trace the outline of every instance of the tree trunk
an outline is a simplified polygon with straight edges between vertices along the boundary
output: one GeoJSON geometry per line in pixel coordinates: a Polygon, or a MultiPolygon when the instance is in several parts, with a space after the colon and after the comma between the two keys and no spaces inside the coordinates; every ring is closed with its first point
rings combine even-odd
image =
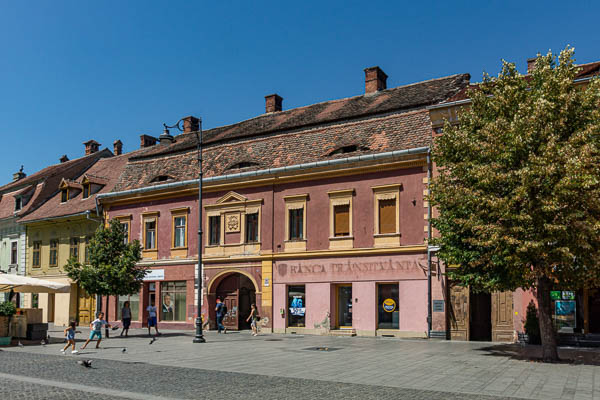
{"type": "Polygon", "coordinates": [[[550,296],[552,282],[547,276],[538,277],[536,297],[538,302],[539,321],[541,341],[542,343],[542,360],[545,362],[554,362],[558,361],[557,342],[554,327],[552,321],[551,301],[550,296]]]}
{"type": "MultiPolygon", "coordinates": [[[[107,294],[106,299],[106,308],[105,319],[108,323],[109,319],[109,297],[107,294]]],[[[108,338],[109,336],[109,330],[108,326],[105,326],[105,337],[108,338]]]]}

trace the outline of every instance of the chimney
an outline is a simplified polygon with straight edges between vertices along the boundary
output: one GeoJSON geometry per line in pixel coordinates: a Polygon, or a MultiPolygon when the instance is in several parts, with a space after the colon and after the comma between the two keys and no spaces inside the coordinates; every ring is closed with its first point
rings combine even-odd
{"type": "Polygon", "coordinates": [[[365,93],[371,93],[383,90],[385,90],[387,86],[386,87],[387,75],[377,66],[365,68],[365,93]]]}
{"type": "Polygon", "coordinates": [[[182,117],[183,123],[183,132],[185,133],[189,133],[194,132],[199,130],[200,120],[197,118],[193,116],[188,116],[183,118],[182,117]]]}
{"type": "Polygon", "coordinates": [[[140,148],[144,148],[149,147],[155,145],[158,139],[154,137],[147,135],[144,134],[140,135],[140,137],[141,142],[140,144],[140,148]]]}
{"type": "Polygon", "coordinates": [[[265,96],[265,103],[266,113],[269,113],[282,111],[282,102],[283,98],[276,94],[273,94],[265,96]]]}
{"type": "Polygon", "coordinates": [[[159,136],[159,143],[162,145],[172,144],[174,142],[174,138],[170,133],[170,132],[166,126],[167,125],[165,125],[163,133],[159,136]]]}
{"type": "Polygon", "coordinates": [[[535,58],[528,58],[527,61],[527,72],[528,74],[532,72],[535,68],[536,61],[538,57],[533,57],[535,58]]]}
{"type": "Polygon", "coordinates": [[[26,175],[23,171],[23,165],[22,165],[19,171],[13,174],[13,182],[17,181],[26,177],[26,175]]]}
{"type": "Polygon", "coordinates": [[[99,149],[100,143],[99,143],[94,140],[90,140],[88,141],[83,143],[85,146],[85,155],[89,155],[94,153],[98,151],[99,149]]]}
{"type": "Polygon", "coordinates": [[[69,159],[66,154],[59,158],[60,163],[63,163],[69,161],[69,159]]]}
{"type": "Polygon", "coordinates": [[[113,148],[114,148],[113,152],[115,156],[121,155],[122,153],[122,147],[123,145],[121,141],[119,140],[117,140],[113,142],[113,148]]]}

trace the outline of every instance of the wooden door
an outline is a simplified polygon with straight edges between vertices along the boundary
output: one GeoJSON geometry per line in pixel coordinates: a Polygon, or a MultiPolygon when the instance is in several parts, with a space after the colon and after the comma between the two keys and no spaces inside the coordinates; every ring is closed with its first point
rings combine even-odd
{"type": "Polygon", "coordinates": [[[509,291],[503,292],[494,292],[492,295],[492,341],[512,341],[514,337],[513,310],[513,292],[509,291]]]}
{"type": "Polygon", "coordinates": [[[232,292],[227,294],[227,295],[224,299],[224,303],[227,308],[227,313],[223,320],[223,325],[228,329],[235,330],[239,329],[238,319],[239,321],[239,289],[232,292]]]}
{"type": "Polygon", "coordinates": [[[94,319],[94,314],[96,303],[94,296],[89,296],[82,288],[78,288],[78,319],[79,325],[87,325],[91,323],[94,319]]]}
{"type": "Polygon", "coordinates": [[[448,307],[448,316],[450,324],[450,338],[453,340],[469,340],[469,288],[456,285],[452,285],[450,288],[450,307],[448,307]]]}

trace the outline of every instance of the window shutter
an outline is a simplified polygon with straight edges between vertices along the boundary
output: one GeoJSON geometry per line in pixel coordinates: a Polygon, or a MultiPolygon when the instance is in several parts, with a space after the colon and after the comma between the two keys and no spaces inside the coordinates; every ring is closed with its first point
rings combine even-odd
{"type": "Polygon", "coordinates": [[[378,203],[379,207],[379,233],[382,234],[392,233],[396,233],[396,199],[381,200],[381,198],[378,203]]]}
{"type": "Polygon", "coordinates": [[[334,237],[343,236],[350,236],[349,221],[349,205],[335,205],[334,208],[334,237]]]}

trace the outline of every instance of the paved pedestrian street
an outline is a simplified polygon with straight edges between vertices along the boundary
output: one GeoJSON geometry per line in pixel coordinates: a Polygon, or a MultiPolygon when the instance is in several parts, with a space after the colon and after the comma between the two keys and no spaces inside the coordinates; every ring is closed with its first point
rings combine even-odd
{"type": "MultiPolygon", "coordinates": [[[[262,335],[254,338],[247,332],[219,335],[213,332],[206,333],[207,344],[192,344],[193,332],[166,331],[152,345],[143,330],[131,330],[135,334],[128,338],[115,337],[103,341],[98,351],[92,343],[78,355],[61,355],[62,340],[57,329],[50,344],[5,348],[0,353],[0,398],[15,399],[83,398],[146,399],[165,398],[188,399],[219,398],[276,399],[320,398],[345,399],[499,399],[517,398],[538,399],[600,399],[600,367],[591,365],[549,364],[518,360],[495,351],[498,346],[488,343],[411,340],[388,338],[374,338],[279,335],[262,335]],[[84,368],[76,362],[83,359],[92,359],[92,368],[84,368]]],[[[87,331],[77,336],[79,349],[87,331]]]]}

